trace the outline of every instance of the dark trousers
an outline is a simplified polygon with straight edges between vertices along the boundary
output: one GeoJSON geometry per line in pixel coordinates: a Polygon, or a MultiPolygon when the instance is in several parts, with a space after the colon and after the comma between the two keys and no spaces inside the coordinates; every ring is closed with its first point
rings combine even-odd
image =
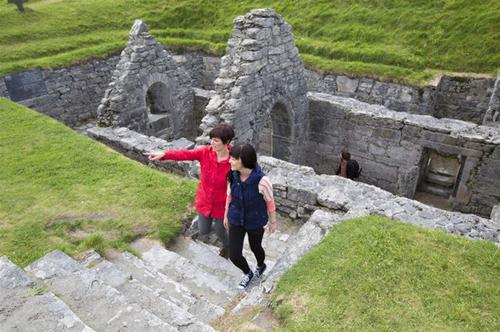
{"type": "Polygon", "coordinates": [[[241,226],[230,225],[229,232],[230,259],[233,263],[236,266],[246,274],[251,271],[247,262],[242,253],[245,234],[248,234],[248,238],[250,247],[256,258],[258,266],[263,266],[265,258],[265,252],[262,246],[262,241],[264,233],[264,228],[253,230],[247,230],[241,226]]]}
{"type": "Polygon", "coordinates": [[[213,225],[216,234],[218,238],[223,244],[223,248],[228,248],[229,241],[227,231],[224,227],[223,222],[223,218],[213,218],[205,216],[202,213],[198,212],[198,226],[200,235],[204,235],[210,233],[213,225]]]}

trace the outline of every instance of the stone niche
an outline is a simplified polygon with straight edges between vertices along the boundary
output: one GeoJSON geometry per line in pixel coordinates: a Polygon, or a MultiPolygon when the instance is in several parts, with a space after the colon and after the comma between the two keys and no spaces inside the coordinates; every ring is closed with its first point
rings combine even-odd
{"type": "Polygon", "coordinates": [[[274,157],[282,160],[289,161],[291,157],[293,142],[293,129],[291,116],[287,110],[286,106],[278,102],[272,109],[270,113],[266,118],[265,123],[259,135],[258,146],[259,153],[263,155],[274,156],[274,157]]]}
{"type": "Polygon", "coordinates": [[[129,40],[127,46],[122,52],[111,81],[98,108],[98,125],[105,127],[126,127],[148,135],[152,135],[170,140],[182,137],[193,139],[197,133],[197,125],[194,120],[194,97],[189,74],[180,66],[176,62],[170,53],[165,50],[148,32],[147,26],[141,20],[136,20],[129,34],[129,40]]]}

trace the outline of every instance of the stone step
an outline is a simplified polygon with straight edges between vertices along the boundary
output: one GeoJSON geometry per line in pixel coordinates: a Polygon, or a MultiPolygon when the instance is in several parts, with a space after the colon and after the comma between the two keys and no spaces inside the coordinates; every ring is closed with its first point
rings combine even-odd
{"type": "Polygon", "coordinates": [[[155,130],[160,130],[170,125],[170,115],[168,114],[148,114],[149,123],[151,128],[155,130]]]}
{"type": "Polygon", "coordinates": [[[447,188],[436,184],[425,182],[424,181],[421,185],[420,191],[422,191],[446,198],[450,197],[452,193],[452,189],[451,188],[447,188]]]}
{"type": "Polygon", "coordinates": [[[165,249],[159,245],[154,245],[142,253],[142,259],[151,264],[163,273],[190,289],[198,297],[202,297],[207,299],[211,302],[222,306],[228,304],[237,293],[236,285],[230,285],[220,278],[204,270],[178,254],[165,249]]]}
{"type": "Polygon", "coordinates": [[[43,257],[26,268],[26,270],[44,281],[52,292],[56,294],[85,322],[94,329],[101,331],[177,331],[173,327],[163,321],[158,317],[136,304],[128,301],[126,297],[117,290],[101,281],[95,271],[86,268],[60,251],[56,250],[43,257]]]}
{"type": "Polygon", "coordinates": [[[455,181],[455,177],[448,175],[441,174],[437,173],[429,172],[426,177],[425,181],[431,183],[439,185],[448,188],[452,188],[454,185],[455,181]]]}
{"type": "Polygon", "coordinates": [[[131,274],[133,278],[141,282],[151,288],[160,296],[171,301],[197,317],[203,322],[208,323],[223,315],[225,311],[223,308],[210,302],[203,298],[196,298],[189,289],[183,285],[162,273],[152,265],[127,252],[120,253],[116,252],[112,252],[107,258],[121,269],[131,274]]]}
{"type": "Polygon", "coordinates": [[[103,260],[92,268],[97,274],[98,278],[108,285],[115,288],[127,298],[130,302],[135,303],[146,309],[171,325],[180,331],[205,331],[209,332],[214,331],[211,327],[201,322],[190,313],[172,302],[162,297],[155,291],[132,277],[131,273],[127,273],[118,268],[116,265],[107,260],[103,260]]]}
{"type": "MultiPolygon", "coordinates": [[[[282,256],[285,251],[287,246],[288,240],[291,236],[297,232],[300,226],[299,225],[291,227],[292,226],[287,226],[286,230],[282,230],[278,221],[278,228],[275,232],[271,233],[265,233],[263,238],[262,245],[266,253],[266,259],[270,260],[275,261],[282,256]]],[[[247,239],[245,242],[245,247],[250,250],[247,239]]],[[[285,227],[281,225],[282,228],[286,228],[285,227]]]]}
{"type": "Polygon", "coordinates": [[[189,260],[196,265],[228,282],[230,284],[236,284],[240,281],[241,275],[241,271],[229,260],[219,256],[219,248],[205,243],[204,242],[192,240],[191,238],[180,236],[177,239],[174,245],[168,249],[180,255],[189,260]]]}
{"type": "MultiPolygon", "coordinates": [[[[229,266],[220,266],[220,268],[227,268],[231,269],[231,278],[229,281],[234,285],[238,285],[240,281],[243,276],[243,272],[233,264],[230,260],[226,260],[229,266]]],[[[257,262],[254,255],[250,249],[250,248],[247,242],[243,248],[243,256],[247,259],[248,264],[253,271],[257,265],[257,262]]],[[[209,244],[199,241],[193,241],[201,246],[203,246],[205,250],[211,251],[213,255],[222,259],[219,255],[219,248],[209,244]]],[[[266,258],[267,271],[264,274],[264,275],[272,269],[275,263],[276,262],[269,260],[271,259],[266,258]]],[[[252,287],[260,283],[260,279],[254,279],[251,284],[252,287]]],[[[200,266],[211,265],[203,262],[199,262],[200,266]]],[[[177,252],[177,242],[172,249],[175,249],[175,252],[177,252]]],[[[185,252],[180,252],[181,255],[187,258],[189,258],[185,256],[185,252]]],[[[221,271],[220,274],[225,275],[228,273],[221,271]]],[[[211,267],[205,268],[210,271],[211,267]]],[[[248,287],[246,291],[252,288],[248,287]]],[[[195,259],[195,264],[198,264],[195,259]]],[[[188,239],[183,241],[189,241],[188,239]]]]}
{"type": "Polygon", "coordinates": [[[51,292],[40,295],[29,296],[23,306],[13,312],[9,313],[9,317],[4,321],[0,321],[0,331],[69,331],[90,332],[94,330],[81,321],[79,317],[61,300],[51,292]]]}
{"type": "Polygon", "coordinates": [[[82,322],[68,306],[51,292],[47,292],[42,288],[38,288],[35,282],[22,270],[16,266],[6,257],[0,257],[0,331],[80,331],[89,332],[94,331],[82,322]]]}

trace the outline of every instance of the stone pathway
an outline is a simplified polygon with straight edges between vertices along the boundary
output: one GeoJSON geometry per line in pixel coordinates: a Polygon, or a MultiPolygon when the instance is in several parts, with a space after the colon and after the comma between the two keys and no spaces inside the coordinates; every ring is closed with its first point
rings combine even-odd
{"type": "MultiPolygon", "coordinates": [[[[29,331],[36,330],[59,331],[214,331],[212,324],[255,290],[260,289],[267,276],[273,274],[274,266],[281,266],[288,251],[297,257],[296,250],[289,250],[290,239],[294,239],[292,247],[302,247],[295,237],[300,233],[301,223],[279,218],[279,229],[274,233],[265,235],[263,242],[267,255],[268,272],[260,279],[254,281],[246,291],[239,290],[237,286],[242,274],[231,262],[218,255],[218,248],[213,245],[182,236],[168,249],[156,241],[141,239],[131,245],[141,254],[139,258],[127,252],[111,251],[104,258],[94,251],[89,251],[79,262],[58,250],[53,251],[22,270],[16,266],[5,257],[0,257],[0,331],[29,331]]],[[[254,324],[265,330],[272,326],[268,321],[270,316],[262,314],[253,318],[254,324]]],[[[255,268],[255,260],[246,240],[244,251],[251,267],[255,268]]],[[[308,239],[312,234],[310,230],[304,233],[308,239]]]]}

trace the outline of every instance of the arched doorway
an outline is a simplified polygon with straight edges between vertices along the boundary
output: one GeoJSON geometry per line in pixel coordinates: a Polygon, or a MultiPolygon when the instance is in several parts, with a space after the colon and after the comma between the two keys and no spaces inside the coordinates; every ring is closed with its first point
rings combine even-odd
{"type": "Polygon", "coordinates": [[[291,148],[293,132],[292,129],[292,122],[285,106],[281,103],[277,103],[273,107],[266,119],[259,136],[259,154],[268,155],[280,159],[288,161],[291,159],[291,148]]]}
{"type": "Polygon", "coordinates": [[[172,93],[163,82],[155,82],[147,90],[145,98],[146,108],[148,116],[150,133],[149,134],[166,139],[170,139],[174,131],[171,119],[173,107],[172,93]]]}

